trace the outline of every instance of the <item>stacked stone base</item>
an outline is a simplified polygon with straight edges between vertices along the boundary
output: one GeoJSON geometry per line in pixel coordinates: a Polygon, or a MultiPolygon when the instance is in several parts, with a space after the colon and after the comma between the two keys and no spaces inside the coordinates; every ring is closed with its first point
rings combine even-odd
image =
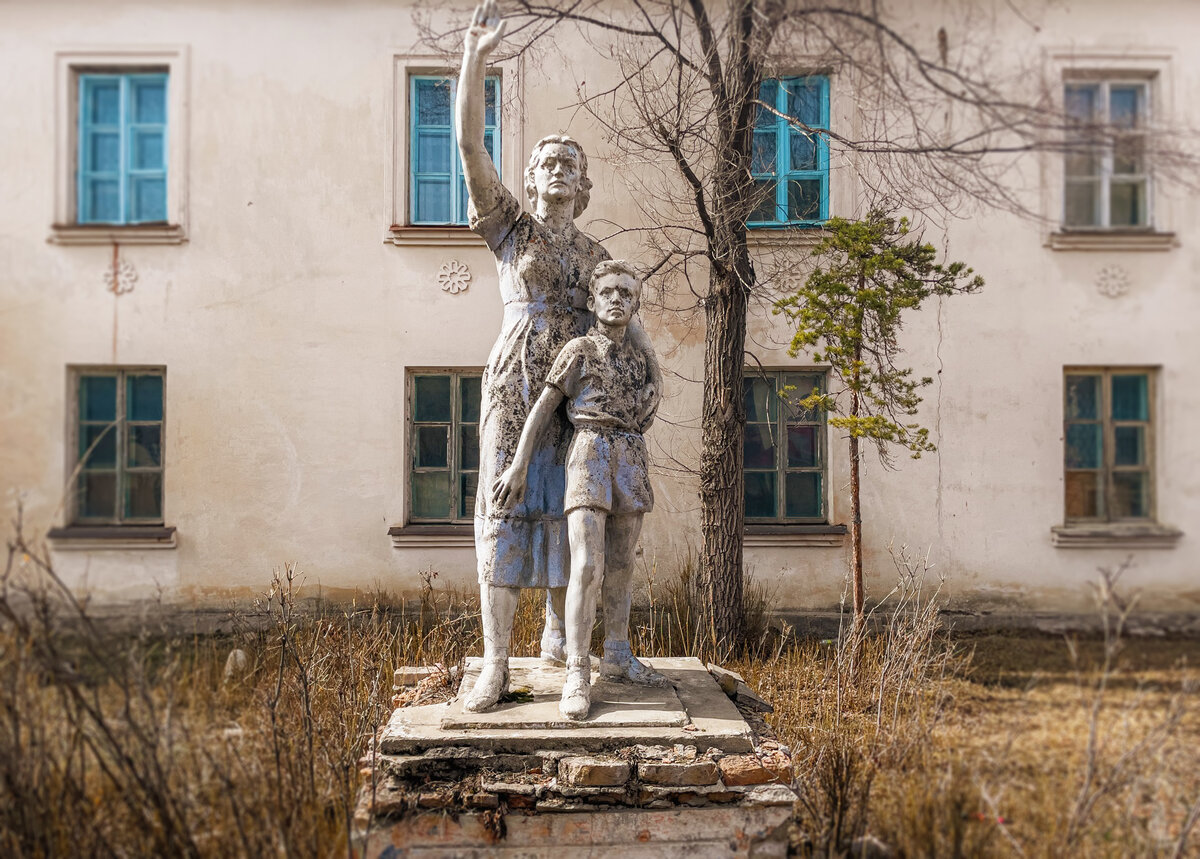
{"type": "MultiPolygon", "coordinates": [[[[791,788],[791,762],[786,749],[752,729],[698,660],[655,660],[655,667],[670,676],[689,719],[679,726],[555,729],[496,728],[476,731],[444,730],[434,726],[455,721],[431,707],[400,708],[379,739],[379,753],[360,801],[358,823],[367,837],[367,857],[508,855],[564,857],[602,855],[615,849],[646,856],[786,856],[788,823],[796,797],[791,788]]],[[[516,703],[498,716],[506,724],[521,725],[521,705],[516,703]]],[[[434,706],[453,712],[454,703],[434,706]]]]}

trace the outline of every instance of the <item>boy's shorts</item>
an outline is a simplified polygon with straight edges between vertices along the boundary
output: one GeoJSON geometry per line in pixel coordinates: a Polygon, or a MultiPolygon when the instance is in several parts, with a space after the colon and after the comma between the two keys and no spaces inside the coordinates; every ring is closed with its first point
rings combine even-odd
{"type": "Polygon", "coordinates": [[[641,434],[617,430],[577,428],[571,443],[567,461],[564,511],[587,507],[615,514],[643,514],[653,510],[653,494],[649,483],[648,460],[644,439],[641,434]]]}

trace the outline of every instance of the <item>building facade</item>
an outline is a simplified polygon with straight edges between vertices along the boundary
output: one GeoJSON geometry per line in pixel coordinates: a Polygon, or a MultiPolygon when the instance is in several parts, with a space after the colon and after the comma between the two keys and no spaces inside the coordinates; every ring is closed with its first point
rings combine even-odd
{"type": "MultiPolygon", "coordinates": [[[[45,535],[57,570],[71,585],[112,600],[163,592],[181,600],[261,593],[274,567],[292,561],[325,592],[416,590],[428,570],[449,586],[474,587],[472,515],[479,376],[501,322],[493,256],[465,226],[466,204],[453,137],[454,62],[421,45],[420,26],[460,20],[463,13],[395,3],[8,3],[0,42],[7,108],[0,116],[0,246],[8,275],[0,292],[0,479],[9,516],[21,501],[27,535],[45,535]]],[[[1085,155],[1025,154],[1020,192],[1041,219],[984,207],[925,234],[988,279],[983,293],[929,304],[905,325],[903,362],[933,378],[919,416],[939,450],[890,471],[864,461],[863,494],[868,595],[885,594],[895,577],[887,546],[905,544],[928,556],[958,607],[1082,610],[1097,568],[1135,558],[1127,579],[1150,608],[1200,609],[1200,440],[1200,388],[1190,376],[1200,357],[1200,203],[1156,169],[1143,138],[1160,126],[1197,127],[1200,18],[1186,3],[1163,1],[1130,16],[1118,2],[1057,3],[1039,13],[1038,27],[996,21],[995,41],[1034,56],[1047,91],[1074,117],[1112,122],[1129,133],[1085,155]]],[[[766,304],[753,312],[747,355],[746,568],[787,609],[836,606],[846,578],[848,498],[845,441],[818,416],[788,408],[775,391],[829,386],[827,366],[787,354],[788,330],[766,304]]],[[[567,130],[587,147],[595,189],[579,224],[617,256],[638,257],[639,183],[617,165],[601,128],[575,107],[581,87],[602,88],[614,74],[575,30],[564,30],[556,50],[499,63],[489,80],[488,142],[505,184],[519,194],[530,144],[546,134],[567,130]]],[[[796,136],[784,115],[817,130],[856,122],[848,75],[821,57],[783,69],[761,94],[778,112],[760,118],[754,175],[774,191],[749,221],[756,255],[804,248],[827,216],[859,214],[858,172],[818,134],[796,136]]],[[[643,312],[667,375],[665,399],[649,438],[657,503],[641,539],[646,574],[660,581],[685,566],[700,545],[697,487],[703,336],[698,316],[643,312]]],[[[924,36],[955,31],[954,5],[915,1],[924,36]]]]}

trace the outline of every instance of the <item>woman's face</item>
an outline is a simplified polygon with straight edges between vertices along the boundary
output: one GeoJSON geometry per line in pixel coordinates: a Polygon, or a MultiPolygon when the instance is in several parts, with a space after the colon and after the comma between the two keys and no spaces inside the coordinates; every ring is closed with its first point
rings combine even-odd
{"type": "Polygon", "coordinates": [[[541,151],[538,163],[533,172],[534,182],[539,199],[550,201],[572,201],[580,189],[581,171],[578,155],[573,148],[564,144],[547,144],[541,151]]]}

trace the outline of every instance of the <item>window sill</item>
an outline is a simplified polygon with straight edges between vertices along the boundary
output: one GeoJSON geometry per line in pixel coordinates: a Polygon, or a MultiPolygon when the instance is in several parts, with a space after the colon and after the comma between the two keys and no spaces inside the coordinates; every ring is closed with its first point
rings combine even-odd
{"type": "Polygon", "coordinates": [[[51,233],[47,239],[48,243],[66,245],[107,245],[115,243],[126,245],[176,245],[186,243],[188,239],[183,226],[175,224],[137,225],[114,225],[104,224],[90,225],[56,224],[51,226],[51,233]]]}
{"type": "Polygon", "coordinates": [[[804,248],[814,247],[830,234],[823,227],[793,226],[768,227],[764,226],[747,226],[747,245],[751,248],[773,248],[777,247],[804,248]]]}
{"type": "Polygon", "coordinates": [[[401,526],[392,526],[388,531],[394,548],[400,549],[409,548],[461,548],[474,546],[474,527],[470,524],[412,524],[401,526]]]}
{"type": "Polygon", "coordinates": [[[1156,251],[1167,251],[1180,245],[1174,232],[1158,232],[1147,230],[1076,230],[1054,232],[1048,236],[1044,246],[1054,251],[1131,251],[1135,252],[1156,251]]]}
{"type": "Polygon", "coordinates": [[[47,535],[51,548],[60,551],[135,550],[146,549],[173,549],[177,547],[175,526],[96,526],[74,525],[69,527],[51,529],[47,535]]]}
{"type": "Polygon", "coordinates": [[[398,246],[425,246],[468,247],[486,247],[483,238],[465,226],[434,226],[392,225],[383,241],[398,246]]]}
{"type": "Polygon", "coordinates": [[[744,546],[753,548],[774,547],[805,548],[837,548],[843,546],[848,529],[845,525],[811,524],[761,524],[751,523],[744,526],[744,546]]]}
{"type": "Polygon", "coordinates": [[[1104,523],[1059,525],[1051,528],[1052,544],[1058,548],[1158,549],[1171,549],[1183,535],[1179,529],[1154,523],[1104,523]]]}

